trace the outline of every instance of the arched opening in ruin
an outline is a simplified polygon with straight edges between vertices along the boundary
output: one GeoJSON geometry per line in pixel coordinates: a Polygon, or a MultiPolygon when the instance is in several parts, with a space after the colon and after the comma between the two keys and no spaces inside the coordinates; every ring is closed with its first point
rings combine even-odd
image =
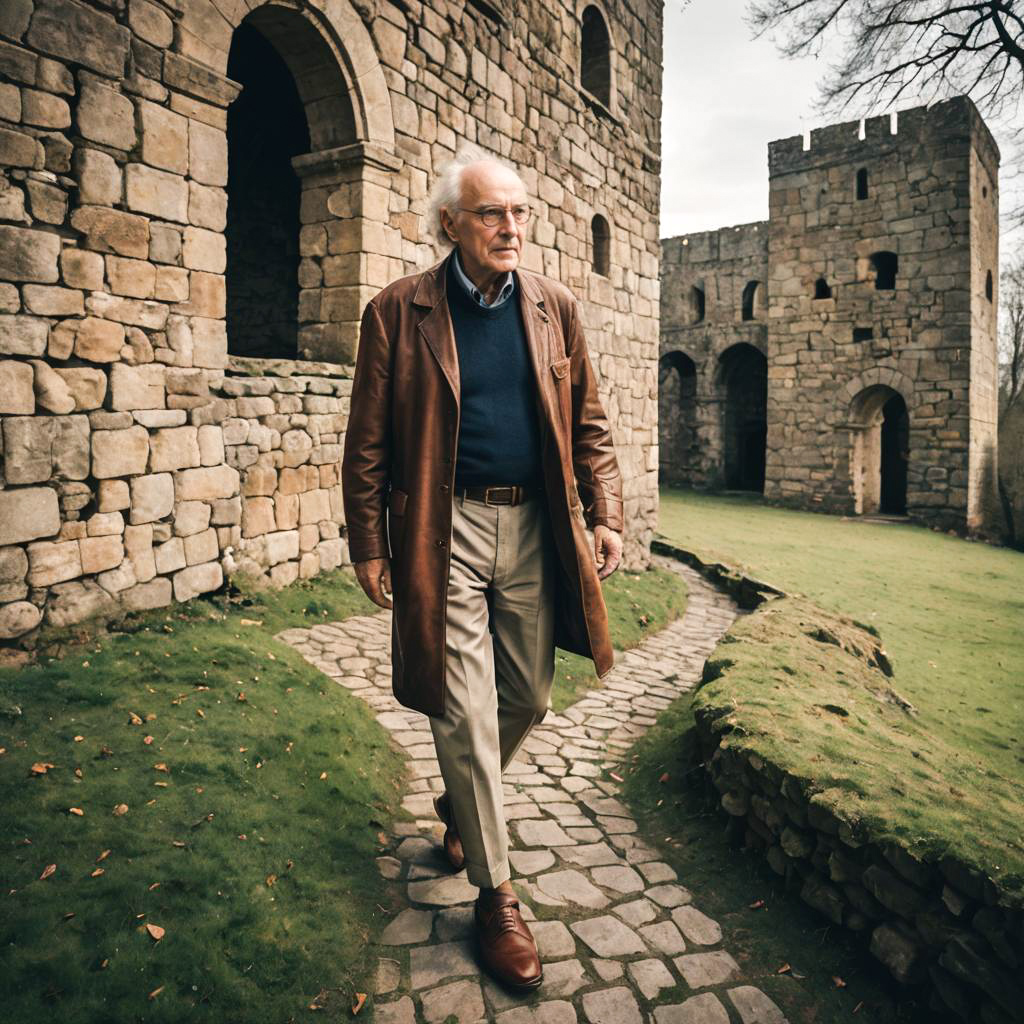
{"type": "Polygon", "coordinates": [[[662,356],[659,362],[658,412],[659,416],[659,482],[681,486],[692,486],[698,465],[699,451],[697,432],[697,379],[695,362],[682,351],[673,351],[662,356]]]}
{"type": "Polygon", "coordinates": [[[611,48],[609,31],[604,16],[597,6],[589,5],[583,11],[581,17],[581,63],[580,80],[582,87],[606,107],[611,106],[611,48]]]}
{"type": "Polygon", "coordinates": [[[705,319],[706,309],[706,299],[704,282],[701,278],[691,286],[689,297],[689,304],[690,324],[696,324],[701,323],[705,319]]]}
{"type": "Polygon", "coordinates": [[[591,221],[593,264],[594,273],[604,276],[608,276],[610,268],[610,229],[607,220],[600,214],[595,214],[591,221]]]}
{"type": "Polygon", "coordinates": [[[724,395],[723,411],[724,471],[725,484],[728,489],[763,493],[765,476],[767,425],[767,360],[763,353],[748,343],[737,343],[723,352],[719,360],[718,379],[719,389],[724,395]]]}
{"type": "Polygon", "coordinates": [[[753,280],[747,283],[743,290],[741,300],[741,317],[743,321],[752,321],[759,317],[761,313],[760,294],[761,290],[759,281],[753,280]]]}
{"type": "MultiPolygon", "coordinates": [[[[346,307],[347,293],[359,291],[358,232],[350,253],[341,245],[342,222],[356,214],[351,204],[339,203],[327,191],[342,178],[337,169],[357,139],[356,122],[348,85],[337,55],[313,22],[297,11],[272,3],[252,10],[234,31],[227,66],[227,76],[243,87],[227,118],[226,313],[229,352],[235,356],[348,360],[334,353],[344,321],[357,321],[359,313],[346,307]],[[324,175],[326,157],[332,175],[324,175]]],[[[350,172],[358,176],[363,167],[354,165],[350,172]]]]}
{"type": "Polygon", "coordinates": [[[900,393],[886,385],[877,384],[863,390],[853,400],[850,420],[853,431],[853,446],[851,466],[855,514],[872,514],[905,515],[907,508],[907,482],[909,459],[909,416],[905,400],[900,393]]]}
{"type": "Polygon", "coordinates": [[[816,300],[823,299],[828,299],[832,297],[832,289],[825,277],[820,277],[815,281],[814,297],[816,300]]]}
{"type": "Polygon", "coordinates": [[[898,270],[898,257],[896,253],[888,251],[880,251],[872,254],[869,258],[870,264],[874,274],[875,290],[890,290],[895,289],[898,270]]]}
{"type": "Polygon", "coordinates": [[[866,200],[869,194],[868,187],[868,172],[866,168],[859,168],[856,174],[856,196],[857,200],[866,200]]]}

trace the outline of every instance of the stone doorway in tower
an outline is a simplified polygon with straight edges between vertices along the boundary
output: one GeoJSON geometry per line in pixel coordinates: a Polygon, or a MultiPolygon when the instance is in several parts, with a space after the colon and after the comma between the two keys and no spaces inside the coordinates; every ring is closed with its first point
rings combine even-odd
{"type": "Polygon", "coordinates": [[[723,422],[722,426],[725,485],[727,489],[764,493],[767,427],[767,362],[763,353],[749,343],[738,343],[725,350],[720,357],[717,378],[718,390],[722,403],[723,422]]]}
{"type": "Polygon", "coordinates": [[[851,408],[851,425],[853,432],[853,448],[851,466],[855,513],[905,516],[907,511],[907,481],[909,458],[909,416],[905,400],[900,393],[885,385],[874,385],[861,392],[854,398],[851,408]]]}
{"type": "Polygon", "coordinates": [[[696,366],[689,356],[678,350],[663,355],[659,363],[659,384],[658,403],[659,425],[659,479],[661,483],[679,486],[693,486],[698,467],[699,451],[697,431],[697,383],[696,366]]]}

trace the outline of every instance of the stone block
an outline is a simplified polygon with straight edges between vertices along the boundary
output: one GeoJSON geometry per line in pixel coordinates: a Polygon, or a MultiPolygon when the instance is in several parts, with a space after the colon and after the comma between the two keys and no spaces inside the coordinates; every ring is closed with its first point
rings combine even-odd
{"type": "Polygon", "coordinates": [[[52,447],[51,451],[55,477],[64,480],[83,480],[89,475],[90,465],[90,426],[88,417],[81,415],[65,415],[50,418],[54,420],[52,447]]]}
{"type": "Polygon", "coordinates": [[[183,241],[182,257],[184,266],[190,269],[219,274],[226,270],[226,238],[223,233],[190,226],[185,229],[183,241]]]}
{"type": "Polygon", "coordinates": [[[0,490],[0,545],[24,544],[35,539],[56,536],[61,526],[59,504],[56,490],[49,487],[26,487],[0,490]]]}
{"type": "MultiPolygon", "coordinates": [[[[211,507],[208,503],[201,501],[187,501],[178,503],[174,509],[173,524],[175,535],[184,537],[193,535],[207,530],[210,524],[211,507]]],[[[195,559],[201,561],[206,559],[195,559]]]]}
{"type": "Polygon", "coordinates": [[[188,138],[187,119],[163,106],[144,99],[137,100],[139,127],[141,138],[141,154],[143,162],[149,166],[183,175],[188,172],[188,138]]]}
{"type": "Polygon", "coordinates": [[[61,278],[66,286],[90,291],[103,289],[104,284],[104,258],[100,254],[76,248],[66,247],[61,251],[59,259],[61,278]]]}
{"type": "Polygon", "coordinates": [[[188,418],[188,413],[184,410],[159,409],[157,410],[138,410],[132,412],[133,419],[145,427],[152,429],[181,426],[186,425],[188,418]]]}
{"type": "Polygon", "coordinates": [[[98,252],[112,252],[121,255],[144,259],[149,256],[149,223],[146,218],[118,210],[91,205],[78,207],[71,216],[72,227],[86,235],[86,247],[98,252]]]}
{"type": "Polygon", "coordinates": [[[126,202],[129,209],[172,221],[187,222],[188,189],[185,177],[137,163],[129,163],[125,169],[125,188],[126,202]]]}
{"type": "Polygon", "coordinates": [[[23,300],[27,311],[38,315],[56,317],[84,315],[84,299],[81,291],[58,286],[27,284],[22,289],[23,300]]]}
{"type": "Polygon", "coordinates": [[[52,448],[55,424],[55,418],[46,416],[10,416],[3,421],[3,437],[5,481],[9,484],[24,484],[48,481],[53,474],[52,448]]]}
{"type": "Polygon", "coordinates": [[[313,524],[331,518],[331,513],[329,493],[326,489],[316,489],[299,494],[300,505],[299,524],[313,524]]]}
{"type": "Polygon", "coordinates": [[[189,181],[189,192],[188,219],[190,224],[216,232],[221,232],[225,229],[227,216],[227,192],[223,189],[203,185],[195,181],[189,181]]]}
{"type": "Polygon", "coordinates": [[[105,398],[107,386],[107,375],[102,369],[88,367],[58,368],[54,371],[64,382],[74,402],[75,411],[86,411],[100,408],[105,398]]]}
{"type": "Polygon", "coordinates": [[[0,11],[0,36],[19,41],[28,27],[33,9],[32,0],[7,0],[0,11]]]}
{"type": "Polygon", "coordinates": [[[92,438],[92,475],[98,479],[141,474],[146,472],[149,453],[149,435],[146,429],[140,426],[132,426],[124,429],[94,431],[92,438]]]}
{"type": "Polygon", "coordinates": [[[43,587],[74,579],[82,575],[82,568],[79,541],[72,540],[60,542],[40,541],[29,544],[28,550],[29,565],[28,580],[31,587],[43,587]]]}
{"type": "MultiPolygon", "coordinates": [[[[9,183],[5,180],[0,181],[0,216],[3,220],[21,223],[27,223],[31,219],[26,212],[25,205],[25,194],[21,187],[9,183]]],[[[20,308],[16,304],[15,309],[20,308]]]]}
{"type": "Polygon", "coordinates": [[[275,505],[275,517],[278,530],[291,530],[297,528],[299,520],[299,496],[295,494],[284,494],[278,493],[274,495],[275,505]]]}
{"type": "Polygon", "coordinates": [[[37,606],[29,602],[20,600],[0,607],[0,639],[13,639],[29,632],[37,626],[42,618],[42,612],[37,606]]]}
{"type": "Polygon", "coordinates": [[[57,584],[51,592],[44,619],[48,625],[60,628],[113,612],[116,606],[113,598],[97,584],[90,580],[57,584]]]}
{"type": "Polygon", "coordinates": [[[26,88],[22,90],[22,121],[27,124],[42,128],[62,130],[71,126],[70,108],[64,99],[43,91],[26,88]]]}
{"type": "Polygon", "coordinates": [[[171,603],[173,596],[171,579],[161,577],[142,582],[122,592],[119,599],[123,607],[130,611],[137,611],[150,610],[166,606],[171,603]]]}
{"type": "Polygon", "coordinates": [[[240,497],[225,499],[218,499],[213,503],[210,523],[216,526],[237,526],[241,523],[242,505],[240,497]]]}
{"type": "Polygon", "coordinates": [[[107,77],[118,79],[124,76],[130,36],[129,30],[125,26],[119,25],[109,13],[96,10],[76,0],[36,0],[32,21],[26,36],[26,43],[33,49],[76,64],[82,64],[107,77]]]}
{"type": "Polygon", "coordinates": [[[185,469],[175,474],[177,500],[209,500],[232,497],[240,493],[240,482],[238,470],[228,466],[185,469]]]}
{"type": "Polygon", "coordinates": [[[155,276],[154,297],[160,300],[172,302],[183,302],[189,299],[189,274],[186,268],[182,268],[158,265],[155,269],[155,276]]]}
{"type": "Polygon", "coordinates": [[[102,571],[96,575],[96,582],[107,592],[115,596],[135,585],[137,581],[130,561],[125,559],[117,566],[111,569],[102,571]]]}
{"type": "Polygon", "coordinates": [[[267,564],[272,566],[284,561],[299,559],[299,535],[297,530],[283,531],[273,532],[266,535],[266,554],[267,564]]]}
{"type": "Polygon", "coordinates": [[[120,564],[124,556],[123,542],[120,535],[114,536],[86,537],[77,542],[80,548],[81,570],[83,574],[94,574],[114,568],[120,564]]]}
{"type": "Polygon", "coordinates": [[[121,257],[111,254],[106,257],[106,269],[111,293],[138,298],[153,298],[157,271],[153,264],[147,261],[121,257]]]}
{"type": "Polygon", "coordinates": [[[189,173],[192,179],[201,184],[226,187],[228,159],[226,132],[196,120],[189,120],[189,173]]]}
{"type": "Polygon", "coordinates": [[[170,47],[173,40],[173,23],[166,13],[157,5],[146,0],[128,0],[128,23],[134,34],[155,47],[162,49],[170,47]]]}
{"type": "Polygon", "coordinates": [[[316,551],[319,556],[321,571],[328,571],[339,567],[342,563],[342,543],[340,539],[322,540],[317,546],[316,551]]]}
{"type": "MultiPolygon", "coordinates": [[[[164,367],[157,364],[150,364],[139,366],[132,366],[116,363],[110,369],[110,395],[108,407],[112,410],[128,410],[135,411],[161,409],[165,406],[164,381],[164,367]]],[[[156,435],[153,439],[153,456],[156,457],[156,435]]],[[[154,465],[153,469],[167,468],[154,465]]]]}
{"type": "Polygon", "coordinates": [[[131,150],[136,144],[136,135],[133,106],[130,99],[113,89],[89,79],[82,87],[76,110],[76,127],[83,138],[125,151],[131,150]]]}
{"type": "Polygon", "coordinates": [[[116,511],[122,511],[130,508],[130,495],[128,481],[116,479],[109,479],[100,482],[98,490],[98,508],[100,513],[108,513],[116,511]]]}
{"type": "Polygon", "coordinates": [[[17,287],[15,285],[5,282],[0,282],[0,313],[16,313],[20,308],[20,299],[17,287]]]}
{"type": "Polygon", "coordinates": [[[0,165],[7,167],[17,167],[33,169],[41,168],[44,164],[45,156],[43,146],[34,138],[24,133],[6,128],[0,128],[0,165]]]}
{"type": "Polygon", "coordinates": [[[14,123],[21,121],[21,101],[20,90],[16,85],[9,83],[1,83],[0,88],[0,119],[14,123]]]}
{"type": "Polygon", "coordinates": [[[154,555],[157,572],[161,574],[167,574],[185,568],[186,564],[184,550],[183,538],[174,537],[164,543],[154,547],[154,555]]]}
{"type": "MultiPolygon", "coordinates": [[[[220,322],[224,340],[224,355],[219,363],[198,363],[194,365],[214,366],[220,368],[226,365],[226,326],[221,319],[225,316],[226,306],[226,289],[224,275],[216,275],[201,271],[191,271],[189,283],[189,301],[175,307],[175,311],[190,314],[196,317],[203,317],[220,322]]],[[[193,331],[198,328],[197,322],[193,319],[193,331]]]]}
{"type": "Polygon", "coordinates": [[[270,581],[273,586],[280,588],[288,586],[297,581],[299,568],[298,563],[293,561],[286,561],[277,564],[272,567],[269,572],[270,581]]]}
{"type": "Polygon", "coordinates": [[[33,368],[29,363],[16,360],[0,360],[0,414],[30,415],[35,411],[34,382],[33,368]]]}
{"type": "Polygon", "coordinates": [[[45,182],[29,179],[27,185],[30,210],[34,220],[47,224],[62,225],[66,218],[68,206],[68,197],[66,192],[61,188],[45,182]]]}
{"type": "Polygon", "coordinates": [[[182,602],[186,601],[200,594],[217,590],[223,583],[223,573],[220,563],[216,561],[190,566],[176,573],[173,577],[173,590],[175,600],[182,602]]]}
{"type": "Polygon", "coordinates": [[[126,559],[130,560],[136,580],[141,583],[151,580],[156,574],[156,567],[153,549],[153,528],[151,524],[125,526],[124,541],[126,559]]]}
{"type": "Polygon", "coordinates": [[[151,451],[150,466],[152,471],[160,471],[177,470],[200,466],[201,460],[197,436],[197,428],[192,426],[158,429],[151,437],[151,451]]]}
{"type": "Polygon", "coordinates": [[[165,304],[152,301],[115,296],[100,291],[89,296],[86,305],[89,313],[102,318],[134,326],[156,330],[163,330],[168,317],[168,310],[165,304]]]}
{"type": "MultiPolygon", "coordinates": [[[[32,360],[31,365],[34,372],[33,387],[37,404],[44,410],[59,414],[71,413],[76,407],[76,402],[64,378],[42,360],[32,360]]],[[[0,392],[0,404],[4,400],[0,392]]]]}
{"type": "Polygon", "coordinates": [[[37,85],[39,89],[49,92],[67,96],[74,96],[76,91],[73,77],[67,66],[61,62],[44,57],[40,57],[37,69],[37,85]]]}
{"type": "MultiPolygon", "coordinates": [[[[19,281],[51,284],[58,281],[58,271],[57,262],[61,246],[60,237],[53,232],[0,224],[0,278],[10,281],[19,281]]],[[[4,333],[0,331],[0,339],[4,333]]]]}
{"type": "Polygon", "coordinates": [[[218,425],[208,424],[199,427],[198,436],[201,464],[205,466],[214,466],[222,464],[225,458],[225,453],[222,428],[218,425]]]}
{"type": "Polygon", "coordinates": [[[173,478],[170,473],[151,473],[144,476],[138,476],[132,479],[130,484],[131,500],[130,522],[134,525],[149,523],[162,519],[170,515],[173,509],[175,497],[173,478]]]}
{"type": "Polygon", "coordinates": [[[49,334],[47,321],[28,316],[0,314],[0,354],[8,355],[40,356],[45,353],[49,334]]]}
{"type": "Polygon", "coordinates": [[[86,361],[107,363],[117,361],[124,343],[125,330],[122,324],[97,317],[90,316],[77,323],[74,344],[75,355],[86,361]]]}
{"type": "Polygon", "coordinates": [[[241,525],[243,537],[250,538],[270,533],[276,530],[274,503],[271,498],[262,496],[246,498],[242,503],[242,514],[241,525]]]}
{"type": "Polygon", "coordinates": [[[200,532],[185,536],[183,540],[186,563],[190,566],[213,561],[219,556],[219,548],[216,529],[211,528],[200,532]]]}
{"type": "Polygon", "coordinates": [[[88,537],[122,535],[125,528],[124,518],[119,511],[93,513],[86,522],[86,531],[88,537]]]}
{"type": "Polygon", "coordinates": [[[165,224],[152,224],[149,257],[154,262],[166,264],[174,264],[180,259],[181,245],[181,229],[173,225],[165,224]]]}

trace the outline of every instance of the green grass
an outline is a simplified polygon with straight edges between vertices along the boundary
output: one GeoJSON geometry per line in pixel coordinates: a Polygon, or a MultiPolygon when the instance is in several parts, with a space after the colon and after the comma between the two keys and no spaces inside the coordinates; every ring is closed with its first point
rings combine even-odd
{"type": "Polygon", "coordinates": [[[830,925],[786,889],[784,882],[768,868],[760,854],[734,847],[726,838],[716,794],[710,796],[698,755],[689,697],[682,697],[660,715],[657,723],[640,739],[631,754],[631,763],[619,770],[625,775],[624,794],[645,832],[656,841],[683,884],[695,892],[698,908],[719,922],[728,937],[728,949],[741,965],[744,982],[758,986],[777,1003],[791,1024],[831,1024],[848,1018],[873,1024],[922,1024],[933,1020],[933,1015],[890,981],[881,967],[867,956],[847,933],[830,925]],[[790,970],[778,973],[788,963],[790,970]]]}
{"type": "MultiPolygon", "coordinates": [[[[609,617],[609,629],[615,650],[625,651],[638,646],[648,635],[652,635],[686,612],[686,587],[681,575],[652,567],[640,573],[620,570],[608,577],[602,586],[609,617]]],[[[555,673],[552,690],[552,707],[555,712],[561,712],[581,698],[589,690],[602,685],[594,673],[593,662],[583,657],[558,649],[555,660],[555,673]]]]}
{"type": "Polygon", "coordinates": [[[814,608],[798,599],[776,602],[732,631],[743,642],[719,653],[736,664],[699,699],[733,707],[750,731],[746,742],[760,746],[785,768],[823,788],[878,836],[894,838],[932,860],[948,851],[984,869],[1015,901],[1024,898],[1024,786],[1021,781],[1024,686],[1024,555],[914,527],[872,524],[767,507],[757,501],[665,490],[661,500],[661,531],[672,541],[705,559],[734,565],[828,611],[841,613],[878,631],[895,671],[892,685],[919,710],[911,717],[865,697],[852,662],[844,668],[837,648],[810,640],[801,622],[814,623],[814,608]],[[872,709],[846,718],[814,711],[815,704],[830,703],[829,693],[872,709]]]}
{"type": "Polygon", "coordinates": [[[77,644],[65,645],[61,658],[0,672],[0,842],[0,999],[4,1018],[21,1022],[194,1021],[296,1020],[323,990],[333,1019],[346,1015],[352,991],[369,991],[372,971],[368,940],[386,918],[376,904],[388,904],[387,890],[372,865],[382,831],[396,814],[403,763],[370,711],[272,636],[278,629],[372,611],[350,574],[338,572],[280,591],[219,603],[201,601],[126,622],[120,635],[78,631],[77,644]],[[159,942],[146,931],[149,924],[165,929],[159,942]],[[43,775],[32,775],[34,763],[52,764],[43,775]]]}

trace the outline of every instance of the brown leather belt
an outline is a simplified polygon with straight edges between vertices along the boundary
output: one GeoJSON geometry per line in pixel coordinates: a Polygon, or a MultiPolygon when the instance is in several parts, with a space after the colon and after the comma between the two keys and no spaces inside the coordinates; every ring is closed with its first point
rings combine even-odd
{"type": "Polygon", "coordinates": [[[455,494],[466,499],[481,502],[488,505],[517,505],[538,495],[540,490],[537,486],[508,485],[504,486],[482,486],[459,488],[455,487],[455,494]]]}

